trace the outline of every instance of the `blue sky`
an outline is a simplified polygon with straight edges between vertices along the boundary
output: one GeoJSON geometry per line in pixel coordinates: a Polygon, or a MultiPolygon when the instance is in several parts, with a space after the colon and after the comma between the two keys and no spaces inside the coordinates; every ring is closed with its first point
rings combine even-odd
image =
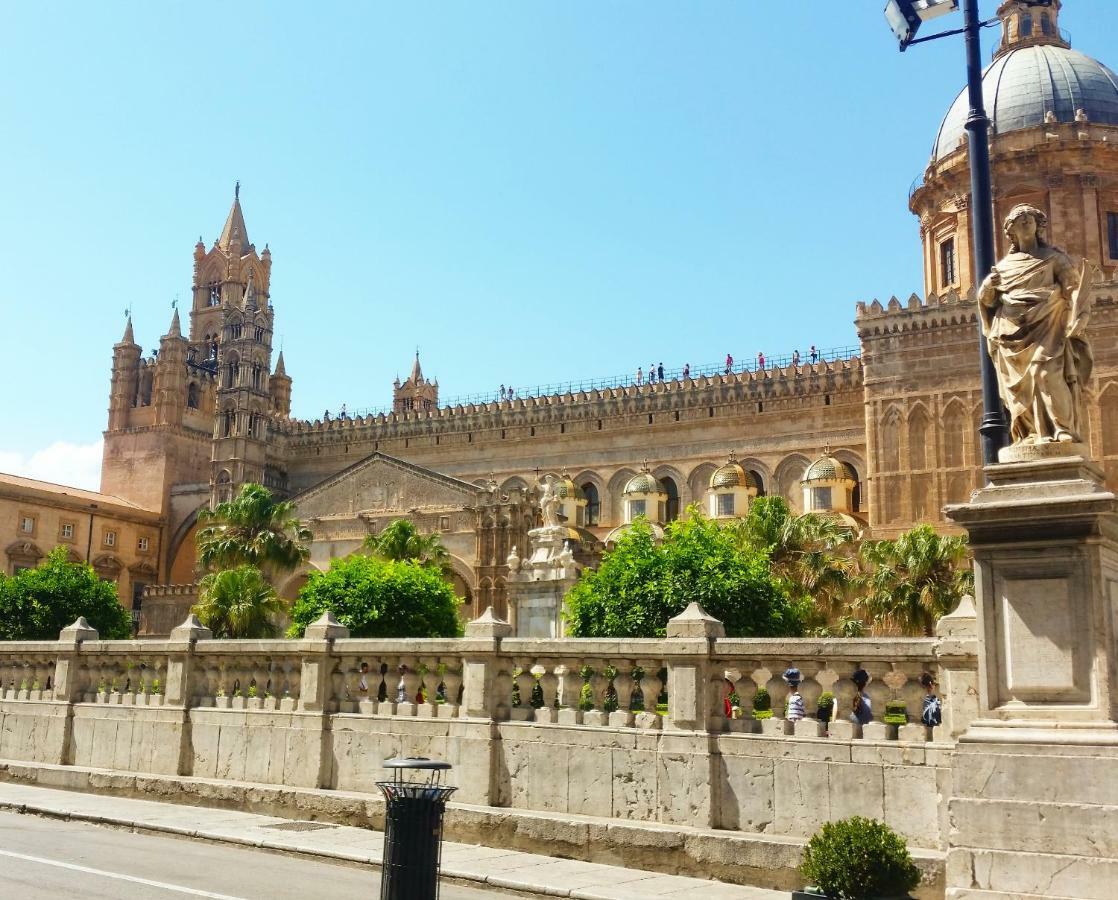
{"type": "MultiPolygon", "coordinates": [[[[249,236],[274,252],[272,295],[298,416],[386,404],[394,375],[405,375],[418,344],[426,373],[439,377],[443,396],[628,372],[654,361],[673,366],[855,343],[854,302],[922,291],[917,223],[905,207],[908,187],[927,162],[935,130],[964,78],[963,45],[957,38],[898,53],[876,0],[831,4],[764,4],[749,0],[594,2],[194,3],[9,4],[0,38],[0,286],[4,372],[0,469],[96,485],[97,442],[106,420],[111,352],[129,305],[145,352],[166,332],[175,295],[188,303],[193,243],[217,237],[239,178],[249,236]]],[[[1118,57],[1095,2],[1068,0],[1062,20],[1077,48],[1114,63],[1118,57]]]]}

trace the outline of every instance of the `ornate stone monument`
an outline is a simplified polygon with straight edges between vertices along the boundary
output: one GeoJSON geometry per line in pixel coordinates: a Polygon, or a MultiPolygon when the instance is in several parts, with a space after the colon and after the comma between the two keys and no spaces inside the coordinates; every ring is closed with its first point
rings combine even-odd
{"type": "Polygon", "coordinates": [[[562,611],[564,597],[578,579],[581,566],[576,563],[571,546],[571,540],[578,540],[578,533],[560,521],[560,498],[553,475],[547,477],[539,500],[544,525],[528,532],[529,545],[526,557],[522,559],[514,546],[508,558],[509,572],[507,586],[511,622],[515,636],[556,638],[563,636],[562,611]]]}
{"type": "Polygon", "coordinates": [[[1107,897],[1118,879],[1118,653],[1118,508],[1086,446],[1082,390],[1090,376],[1091,354],[1083,333],[1089,312],[1093,272],[1045,242],[1045,214],[1031,206],[1017,206],[1004,221],[1010,249],[978,291],[984,329],[999,378],[999,391],[1011,417],[1011,444],[986,471],[988,483],[965,504],[947,507],[947,518],[967,529],[974,558],[979,642],[979,711],[958,743],[949,810],[952,825],[947,866],[948,898],[1107,897]]]}

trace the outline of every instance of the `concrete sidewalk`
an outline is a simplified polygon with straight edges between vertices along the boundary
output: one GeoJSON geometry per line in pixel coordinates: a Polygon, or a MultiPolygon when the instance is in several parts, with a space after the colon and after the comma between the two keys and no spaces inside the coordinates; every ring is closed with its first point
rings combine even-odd
{"type": "MultiPolygon", "coordinates": [[[[301,821],[199,806],[185,806],[0,782],[0,808],[17,811],[243,845],[379,867],[383,848],[383,834],[366,829],[319,822],[301,821]]],[[[443,848],[442,875],[466,883],[581,900],[787,900],[789,893],[573,860],[562,860],[516,851],[447,842],[443,848]]]]}

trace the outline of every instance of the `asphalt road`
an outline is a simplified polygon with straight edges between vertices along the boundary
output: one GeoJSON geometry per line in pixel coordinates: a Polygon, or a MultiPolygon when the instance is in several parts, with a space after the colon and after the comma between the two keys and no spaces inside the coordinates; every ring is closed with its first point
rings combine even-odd
{"type": "MultiPolygon", "coordinates": [[[[155,835],[138,834],[119,829],[0,811],[0,898],[7,900],[64,900],[68,898],[103,898],[107,900],[157,900],[192,897],[226,900],[343,898],[347,900],[374,900],[379,897],[380,881],[377,871],[258,850],[155,835]]],[[[511,896],[504,892],[442,884],[440,900],[474,900],[511,896]]]]}

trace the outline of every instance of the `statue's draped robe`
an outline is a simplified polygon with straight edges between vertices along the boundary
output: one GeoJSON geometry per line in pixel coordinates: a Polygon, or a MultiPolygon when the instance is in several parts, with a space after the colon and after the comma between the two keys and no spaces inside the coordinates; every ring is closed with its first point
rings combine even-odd
{"type": "Polygon", "coordinates": [[[1011,416],[1010,436],[1012,441],[1054,439],[1058,431],[1066,431],[1076,440],[1083,439],[1080,390],[1090,377],[1093,362],[1089,345],[1081,338],[1068,336],[1080,330],[1073,327],[1085,311],[1074,310],[1071,298],[1056,279],[1057,265],[1070,266],[1070,259],[1052,247],[1041,247],[1038,256],[1014,251],[995,265],[1002,279],[995,305],[981,308],[988,347],[998,375],[1000,395],[1011,416]]]}

